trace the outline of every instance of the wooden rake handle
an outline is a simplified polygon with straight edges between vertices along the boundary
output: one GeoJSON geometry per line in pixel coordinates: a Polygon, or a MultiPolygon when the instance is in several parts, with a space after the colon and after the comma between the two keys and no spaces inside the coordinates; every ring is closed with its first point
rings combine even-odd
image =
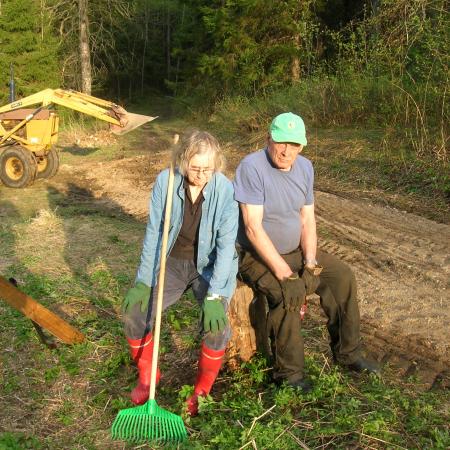
{"type": "MultiPolygon", "coordinates": [[[[159,352],[160,333],[162,310],[162,304],[164,288],[165,274],[167,254],[167,246],[173,198],[174,174],[174,168],[172,163],[169,170],[169,176],[165,212],[161,251],[160,271],[158,277],[158,284],[155,325],[154,330],[154,347],[152,359],[151,376],[149,396],[149,400],[155,400],[156,380],[157,368],[159,352]]],[[[175,135],[174,140],[175,145],[178,141],[178,135],[175,135]]]]}

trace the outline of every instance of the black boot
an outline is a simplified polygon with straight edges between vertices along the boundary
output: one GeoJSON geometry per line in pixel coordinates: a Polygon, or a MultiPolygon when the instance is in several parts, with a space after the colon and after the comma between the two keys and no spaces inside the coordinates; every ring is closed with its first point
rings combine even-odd
{"type": "Polygon", "coordinates": [[[311,392],[313,388],[313,385],[311,381],[305,378],[303,378],[296,381],[290,381],[279,379],[274,379],[273,382],[278,386],[288,386],[298,390],[305,394],[311,392]]]}
{"type": "Polygon", "coordinates": [[[380,365],[376,362],[361,356],[350,364],[342,365],[349,370],[354,371],[359,373],[363,372],[372,373],[376,375],[379,375],[381,371],[380,365]]]}
{"type": "Polygon", "coordinates": [[[313,388],[312,382],[307,379],[301,379],[295,382],[288,382],[287,385],[294,388],[299,390],[303,393],[305,394],[311,392],[313,388]]]}

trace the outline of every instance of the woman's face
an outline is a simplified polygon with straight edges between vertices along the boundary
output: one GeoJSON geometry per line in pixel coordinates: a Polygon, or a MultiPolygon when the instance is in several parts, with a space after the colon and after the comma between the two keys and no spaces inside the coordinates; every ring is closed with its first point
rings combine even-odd
{"type": "Polygon", "coordinates": [[[212,154],[208,153],[204,153],[202,154],[197,154],[192,157],[189,163],[187,171],[187,180],[190,185],[198,187],[203,188],[205,184],[209,181],[214,171],[214,159],[212,154]]]}

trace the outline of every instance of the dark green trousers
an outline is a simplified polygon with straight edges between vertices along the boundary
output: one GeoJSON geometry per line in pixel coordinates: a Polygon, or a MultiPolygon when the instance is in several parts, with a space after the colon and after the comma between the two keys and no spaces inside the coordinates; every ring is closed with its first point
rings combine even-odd
{"type": "MultiPolygon", "coordinates": [[[[299,312],[289,312],[284,308],[281,287],[278,281],[260,259],[252,253],[241,249],[239,271],[240,277],[254,290],[256,295],[263,295],[267,298],[268,306],[268,314],[257,318],[258,326],[266,327],[271,341],[272,352],[274,357],[274,380],[281,381],[295,382],[303,378],[304,360],[304,345],[301,333],[301,321],[299,312]]],[[[356,282],[354,275],[350,268],[336,257],[318,250],[317,255],[317,261],[323,268],[320,278],[320,283],[316,291],[320,298],[321,305],[328,319],[327,326],[330,337],[330,344],[332,352],[337,361],[342,364],[350,364],[360,357],[361,352],[360,335],[360,319],[357,301],[356,282]]],[[[282,256],[294,272],[302,273],[303,268],[303,255],[299,250],[282,256]]]]}

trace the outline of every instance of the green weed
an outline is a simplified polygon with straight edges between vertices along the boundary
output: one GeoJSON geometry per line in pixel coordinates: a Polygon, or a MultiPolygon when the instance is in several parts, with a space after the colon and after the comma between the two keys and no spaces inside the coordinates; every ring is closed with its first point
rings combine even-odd
{"type": "Polygon", "coordinates": [[[56,366],[55,367],[51,367],[45,370],[44,375],[45,382],[46,381],[50,383],[56,381],[60,373],[60,367],[56,366]]]}
{"type": "Polygon", "coordinates": [[[4,433],[0,433],[0,450],[23,450],[27,449],[38,450],[44,448],[37,438],[30,436],[28,436],[23,433],[15,433],[8,432],[4,433]]]}

